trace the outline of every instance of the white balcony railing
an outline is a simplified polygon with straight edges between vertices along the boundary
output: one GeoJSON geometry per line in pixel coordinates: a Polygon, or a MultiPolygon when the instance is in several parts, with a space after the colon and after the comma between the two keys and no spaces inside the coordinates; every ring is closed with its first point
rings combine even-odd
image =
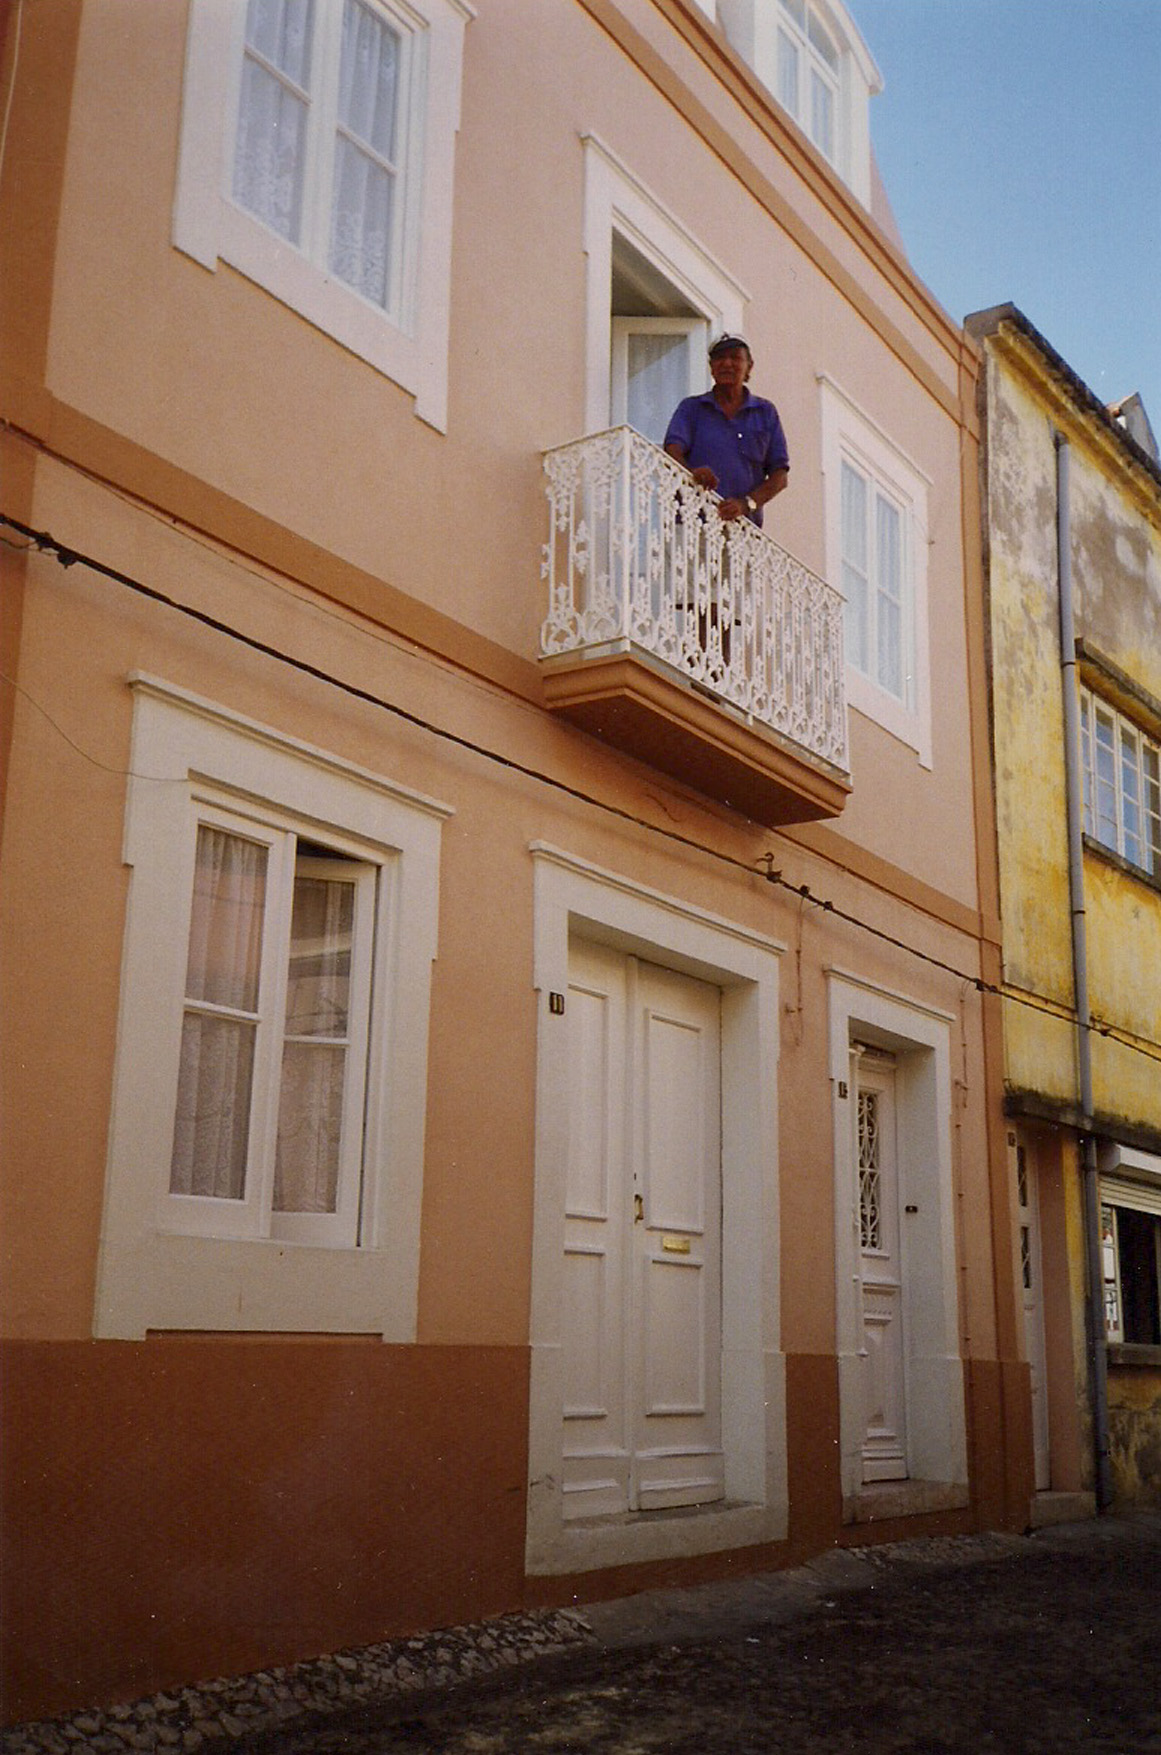
{"type": "Polygon", "coordinates": [[[841,595],[747,520],[724,523],[716,513],[717,496],[694,485],[687,471],[632,429],[620,426],[545,453],[551,521],[543,568],[550,590],[550,607],[541,632],[541,657],[547,661],[635,651],[705,690],[844,773],[848,766],[841,595]]]}

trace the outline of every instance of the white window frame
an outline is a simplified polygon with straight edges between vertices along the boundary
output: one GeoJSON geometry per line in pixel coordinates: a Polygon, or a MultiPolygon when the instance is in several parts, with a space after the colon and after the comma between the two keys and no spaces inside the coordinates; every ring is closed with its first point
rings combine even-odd
{"type": "Polygon", "coordinates": [[[151,1330],[368,1332],[401,1342],[415,1338],[431,966],[436,950],[440,838],[447,807],[157,679],[134,676],[134,728],[123,859],[132,872],[126,919],[120,1015],[95,1315],[96,1335],[138,1339],[151,1330]],[[234,1202],[172,1196],[170,1179],[197,821],[218,812],[253,825],[256,837],[293,832],[378,869],[357,1247],[324,1223],[269,1227],[259,1214],[240,1236],[234,1202]]]}
{"type": "Polygon", "coordinates": [[[690,308],[699,313],[709,333],[742,333],[749,296],[630,170],[596,136],[584,135],[585,179],[584,244],[586,259],[585,432],[599,432],[617,423],[612,413],[613,349],[610,298],[614,233],[623,237],[679,291],[690,308]]]}
{"type": "Polygon", "coordinates": [[[842,477],[844,461],[856,470],[900,512],[903,560],[902,603],[904,694],[898,698],[846,657],[847,704],[914,749],[922,766],[932,767],[928,593],[928,478],[839,386],[823,374],[820,378],[822,405],[822,434],[826,532],[827,579],[843,597],[842,477]]]}
{"type": "MultiPolygon", "coordinates": [[[[1155,1286],[1161,1298],[1161,1157],[1115,1144],[1102,1147],[1100,1158],[1100,1201],[1102,1212],[1102,1255],[1106,1338],[1111,1343],[1124,1343],[1124,1299],[1122,1287],[1117,1209],[1127,1209],[1150,1216],[1154,1220],[1155,1286]],[[1106,1212],[1111,1221],[1107,1230],[1104,1223],[1106,1212]]],[[[1157,1345],[1131,1341],[1128,1345],[1157,1345]]]]}
{"type": "Polygon", "coordinates": [[[1145,873],[1161,878],[1161,762],[1161,746],[1099,695],[1083,684],[1080,689],[1082,766],[1084,789],[1084,833],[1145,873]],[[1112,817],[1097,811],[1098,800],[1106,793],[1108,782],[1098,783],[1096,725],[1103,720],[1113,735],[1112,817]],[[1126,755],[1130,756],[1138,791],[1139,828],[1136,837],[1140,858],[1131,850],[1126,824],[1125,769],[1126,755]],[[1154,772],[1149,775],[1150,757],[1154,772]]]}
{"type": "MultiPolygon", "coordinates": [[[[292,245],[232,199],[232,179],[246,16],[243,0],[190,0],[173,236],[175,246],[211,270],[226,262],[415,396],[417,414],[439,430],[446,430],[454,157],[459,121],[464,32],[475,11],[465,0],[368,0],[407,41],[410,66],[405,122],[408,140],[399,224],[400,264],[391,314],[337,278],[327,269],[327,226],[316,220],[321,204],[329,213],[329,196],[314,202],[316,221],[302,249],[292,245]]],[[[342,0],[317,0],[324,20],[338,35],[342,18],[342,0]]]]}
{"type": "Polygon", "coordinates": [[[803,0],[800,23],[779,0],[719,0],[719,15],[728,39],[774,97],[868,209],[871,203],[871,162],[869,98],[882,89],[882,78],[850,14],[840,0],[803,0]],[[834,146],[828,154],[815,137],[810,110],[812,74],[822,80],[833,96],[834,146]],[[797,83],[792,103],[780,82],[780,38],[793,45],[798,55],[797,83]],[[833,67],[810,39],[810,19],[835,48],[839,66],[833,67]]]}
{"type": "Polygon", "coordinates": [[[780,943],[543,843],[534,843],[534,981],[538,995],[537,1090],[532,1265],[529,1466],[526,1566],[531,1575],[558,1574],[737,1548],[785,1539],[788,1529],[785,1356],[781,1344],[777,1103],[780,943]],[[566,1151],[561,1148],[571,1121],[568,1037],[551,996],[568,992],[570,934],[597,940],[722,988],[722,1430],[726,1499],[672,1518],[647,1514],[569,1521],[564,1518],[562,1485],[564,1383],[562,1345],[566,1151]]]}

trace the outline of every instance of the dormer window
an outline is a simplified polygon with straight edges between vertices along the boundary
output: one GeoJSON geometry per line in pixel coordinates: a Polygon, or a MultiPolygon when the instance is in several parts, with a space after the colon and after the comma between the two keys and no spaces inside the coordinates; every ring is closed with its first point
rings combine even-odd
{"type": "Polygon", "coordinates": [[[839,105],[841,65],[838,47],[814,8],[802,0],[779,0],[780,13],[777,43],[777,95],[780,103],[792,114],[826,158],[834,163],[837,155],[837,117],[839,105]]]}
{"type": "Polygon", "coordinates": [[[882,89],[882,80],[859,32],[841,0],[718,0],[718,20],[732,46],[866,207],[871,207],[871,161],[868,114],[869,97],[882,89]]]}

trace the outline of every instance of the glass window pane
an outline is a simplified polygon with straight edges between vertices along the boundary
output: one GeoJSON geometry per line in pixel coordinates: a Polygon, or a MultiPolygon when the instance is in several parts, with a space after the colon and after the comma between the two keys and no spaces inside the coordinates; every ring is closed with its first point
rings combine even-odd
{"type": "Polygon", "coordinates": [[[233,198],[275,232],[292,242],[298,242],[301,234],[302,198],[305,158],[306,107],[304,102],[249,56],[244,61],[233,178],[233,198]]]}
{"type": "Polygon", "coordinates": [[[186,985],[186,999],[253,1014],[257,1010],[268,851],[266,847],[204,823],[198,831],[186,985]]]}
{"type": "Polygon", "coordinates": [[[779,31],[777,43],[777,95],[779,103],[793,116],[797,117],[799,110],[799,49],[783,31],[779,31]]]}
{"type": "Polygon", "coordinates": [[[362,152],[353,143],[340,137],[337,144],[330,267],[342,280],[379,306],[388,307],[391,242],[395,177],[362,152]]]}
{"type": "Polygon", "coordinates": [[[805,0],[781,0],[781,4],[784,10],[801,29],[805,29],[805,0]]]}
{"type": "Polygon", "coordinates": [[[1140,791],[1140,778],[1138,768],[1137,736],[1122,724],[1120,737],[1121,751],[1121,771],[1123,851],[1125,858],[1138,865],[1142,864],[1140,791]]]}
{"type": "Polygon", "coordinates": [[[1116,788],[1116,761],[1113,716],[1097,706],[1095,715],[1096,836],[1099,841],[1114,850],[1118,850],[1116,788]]]}
{"type": "Polygon", "coordinates": [[[171,1194],[241,1200],[244,1196],[256,1027],[252,1022],[187,1012],[183,1027],[170,1182],[171,1194]]]}
{"type": "Polygon", "coordinates": [[[399,84],[401,37],[357,0],[347,0],[344,13],[340,75],[339,120],[342,127],[385,159],[394,160],[396,152],[396,119],[399,84]]]}
{"type": "Polygon", "coordinates": [[[816,14],[812,11],[809,18],[808,35],[810,44],[819,53],[830,68],[837,72],[839,68],[839,56],[837,48],[816,14]]]}
{"type": "Polygon", "coordinates": [[[313,0],[249,0],[246,27],[246,44],[304,90],[309,89],[313,0]]]}
{"type": "Polygon", "coordinates": [[[662,441],[670,418],[679,401],[689,393],[690,371],[688,333],[629,333],[627,340],[627,416],[630,426],[659,445],[662,441]]]}
{"type": "Polygon", "coordinates": [[[834,160],[834,103],[833,94],[829,85],[812,70],[811,75],[811,110],[810,131],[812,140],[828,160],[834,160]]]}
{"type": "Polygon", "coordinates": [[[288,1041],[284,1047],[273,1197],[274,1212],[330,1213],[336,1211],[342,1134],[346,1046],[288,1041]]]}
{"type": "Polygon", "coordinates": [[[300,876],[295,879],[287,995],[286,1034],[315,1038],[345,1038],[347,1032],[355,890],[353,882],[300,876]]]}
{"type": "Polygon", "coordinates": [[[343,1126],[356,886],[350,879],[308,875],[300,870],[295,878],[287,988],[286,1033],[282,1069],[273,1205],[275,1212],[323,1213],[336,1211],[343,1126]]]}

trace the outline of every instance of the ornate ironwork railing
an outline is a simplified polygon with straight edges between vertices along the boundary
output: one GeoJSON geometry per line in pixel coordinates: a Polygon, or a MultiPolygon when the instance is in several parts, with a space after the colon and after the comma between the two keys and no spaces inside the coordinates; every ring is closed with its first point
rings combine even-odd
{"type": "Polygon", "coordinates": [[[629,427],[619,427],[558,447],[544,455],[550,505],[550,532],[542,569],[549,586],[550,606],[541,631],[541,658],[578,657],[637,650],[845,772],[848,765],[841,595],[747,520],[725,523],[717,516],[717,495],[693,485],[687,471],[629,427]]]}

